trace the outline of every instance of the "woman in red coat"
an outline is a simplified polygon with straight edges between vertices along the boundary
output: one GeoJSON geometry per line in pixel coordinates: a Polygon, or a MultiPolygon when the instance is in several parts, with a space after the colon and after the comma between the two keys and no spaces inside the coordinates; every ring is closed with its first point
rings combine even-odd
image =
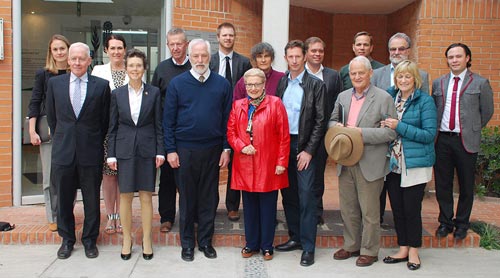
{"type": "Polygon", "coordinates": [[[273,258],[273,243],[275,232],[275,225],[278,190],[288,186],[287,171],[290,141],[288,122],[286,111],[280,99],[274,96],[266,96],[265,89],[266,76],[263,71],[255,67],[247,71],[244,75],[245,86],[248,96],[234,102],[229,118],[227,132],[228,141],[234,151],[232,171],[231,189],[242,190],[246,245],[241,252],[245,259],[262,250],[265,261],[273,258]]]}

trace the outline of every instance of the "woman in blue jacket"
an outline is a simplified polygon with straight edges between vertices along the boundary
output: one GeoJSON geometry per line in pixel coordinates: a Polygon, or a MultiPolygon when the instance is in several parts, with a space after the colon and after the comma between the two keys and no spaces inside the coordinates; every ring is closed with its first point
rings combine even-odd
{"type": "Polygon", "coordinates": [[[421,263],[418,253],[418,249],[422,244],[422,232],[421,205],[426,184],[432,179],[432,167],[435,161],[434,141],[437,129],[436,108],[432,97],[426,92],[420,91],[422,80],[416,63],[406,60],[397,65],[394,72],[394,86],[387,90],[393,96],[398,114],[398,119],[387,118],[381,125],[393,129],[397,132],[398,138],[390,145],[391,165],[391,171],[386,178],[386,182],[392,209],[400,249],[395,255],[384,258],[384,263],[392,264],[406,261],[408,269],[415,270],[420,268],[421,263]]]}

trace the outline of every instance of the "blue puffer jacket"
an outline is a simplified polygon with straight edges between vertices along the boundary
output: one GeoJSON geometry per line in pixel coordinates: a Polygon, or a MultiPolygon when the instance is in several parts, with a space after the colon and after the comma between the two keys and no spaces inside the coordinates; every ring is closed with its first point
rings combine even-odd
{"type": "MultiPolygon", "coordinates": [[[[406,107],[402,117],[395,130],[402,139],[403,150],[406,164],[406,168],[429,167],[434,165],[435,161],[435,157],[434,142],[437,131],[437,118],[436,107],[433,98],[429,95],[417,89],[414,93],[412,98],[406,101],[406,107]]],[[[386,91],[395,99],[398,91],[394,87],[391,87],[386,91]]]]}

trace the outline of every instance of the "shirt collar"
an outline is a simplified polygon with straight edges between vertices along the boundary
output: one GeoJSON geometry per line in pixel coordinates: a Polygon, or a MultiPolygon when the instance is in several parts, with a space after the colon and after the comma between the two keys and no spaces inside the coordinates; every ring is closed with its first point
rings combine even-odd
{"type": "MultiPolygon", "coordinates": [[[[87,73],[83,73],[85,74],[80,77],[80,80],[84,82],[88,82],[88,75],[87,73]]],[[[78,77],[71,72],[70,77],[70,82],[71,82],[75,81],[78,77]]]]}
{"type": "MultiPolygon", "coordinates": [[[[197,73],[197,72],[192,69],[191,68],[190,72],[193,77],[197,80],[199,80],[199,78],[201,75],[197,73]]],[[[209,77],[211,72],[210,69],[206,69],[208,70],[202,75],[205,77],[204,82],[206,82],[207,81],[209,77]]]]}
{"type": "Polygon", "coordinates": [[[372,85],[371,84],[363,91],[361,96],[358,95],[354,87],[353,87],[352,91],[352,95],[357,99],[355,100],[359,100],[365,97],[368,93],[368,92],[372,85]]]}
{"type": "Polygon", "coordinates": [[[219,50],[218,53],[219,51],[220,61],[226,60],[224,59],[226,58],[224,57],[229,56],[230,60],[234,59],[233,58],[234,51],[232,51],[228,54],[227,55],[223,53],[219,50]]]}
{"type": "Polygon", "coordinates": [[[177,63],[173,57],[172,60],[174,64],[174,65],[181,66],[185,65],[188,61],[189,59],[187,55],[186,56],[183,62],[180,64],[177,63]]]}
{"type": "Polygon", "coordinates": [[[144,84],[142,81],[141,85],[141,89],[140,87],[139,91],[135,92],[134,88],[131,85],[130,87],[130,83],[126,86],[128,86],[128,90],[130,94],[131,93],[138,95],[143,92],[144,88],[144,84]]]}
{"type": "Polygon", "coordinates": [[[454,75],[451,71],[450,74],[451,78],[449,79],[453,79],[453,77],[458,76],[462,82],[464,80],[466,72],[467,72],[467,67],[466,69],[459,74],[460,75],[454,75]]]}
{"type": "Polygon", "coordinates": [[[317,72],[313,72],[308,65],[308,63],[305,64],[305,69],[310,73],[314,75],[318,74],[322,72],[324,68],[322,64],[321,63],[320,68],[317,72]]]}
{"type": "MultiPolygon", "coordinates": [[[[293,80],[297,80],[300,83],[302,83],[303,75],[304,77],[305,70],[304,70],[293,80]]],[[[291,81],[292,81],[290,72],[288,75],[288,79],[291,81]]]]}

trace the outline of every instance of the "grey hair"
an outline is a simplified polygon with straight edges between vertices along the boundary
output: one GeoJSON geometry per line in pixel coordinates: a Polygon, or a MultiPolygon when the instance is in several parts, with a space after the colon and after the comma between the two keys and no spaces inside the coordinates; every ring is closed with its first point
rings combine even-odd
{"type": "Polygon", "coordinates": [[[200,38],[196,38],[196,39],[191,40],[188,46],[188,54],[190,54],[192,50],[192,47],[199,44],[205,44],[207,48],[207,51],[210,57],[211,53],[210,41],[209,43],[208,41],[200,38]]]}
{"type": "Polygon", "coordinates": [[[90,49],[88,45],[84,43],[80,42],[76,42],[76,43],[71,44],[68,51],[68,54],[71,53],[72,50],[79,47],[84,48],[86,53],[88,57],[91,57],[90,53],[90,49]]]}
{"type": "Polygon", "coordinates": [[[184,41],[187,41],[186,35],[184,29],[176,27],[175,27],[171,29],[167,32],[167,40],[168,42],[168,37],[171,36],[181,34],[184,36],[184,41]]]}
{"type": "Polygon", "coordinates": [[[267,53],[271,55],[272,61],[274,61],[275,55],[272,45],[266,42],[262,42],[253,46],[251,50],[251,59],[255,61],[257,57],[257,55],[267,53]]]}
{"type": "Polygon", "coordinates": [[[366,70],[372,70],[372,67],[369,59],[364,56],[360,56],[362,55],[358,56],[357,56],[350,61],[349,66],[349,70],[350,72],[351,64],[354,62],[359,62],[363,64],[366,70]]]}
{"type": "Polygon", "coordinates": [[[389,46],[392,40],[398,38],[403,39],[407,42],[408,46],[408,48],[411,48],[411,40],[409,36],[404,33],[399,32],[391,36],[391,37],[388,42],[388,48],[391,46],[389,46]]]}

